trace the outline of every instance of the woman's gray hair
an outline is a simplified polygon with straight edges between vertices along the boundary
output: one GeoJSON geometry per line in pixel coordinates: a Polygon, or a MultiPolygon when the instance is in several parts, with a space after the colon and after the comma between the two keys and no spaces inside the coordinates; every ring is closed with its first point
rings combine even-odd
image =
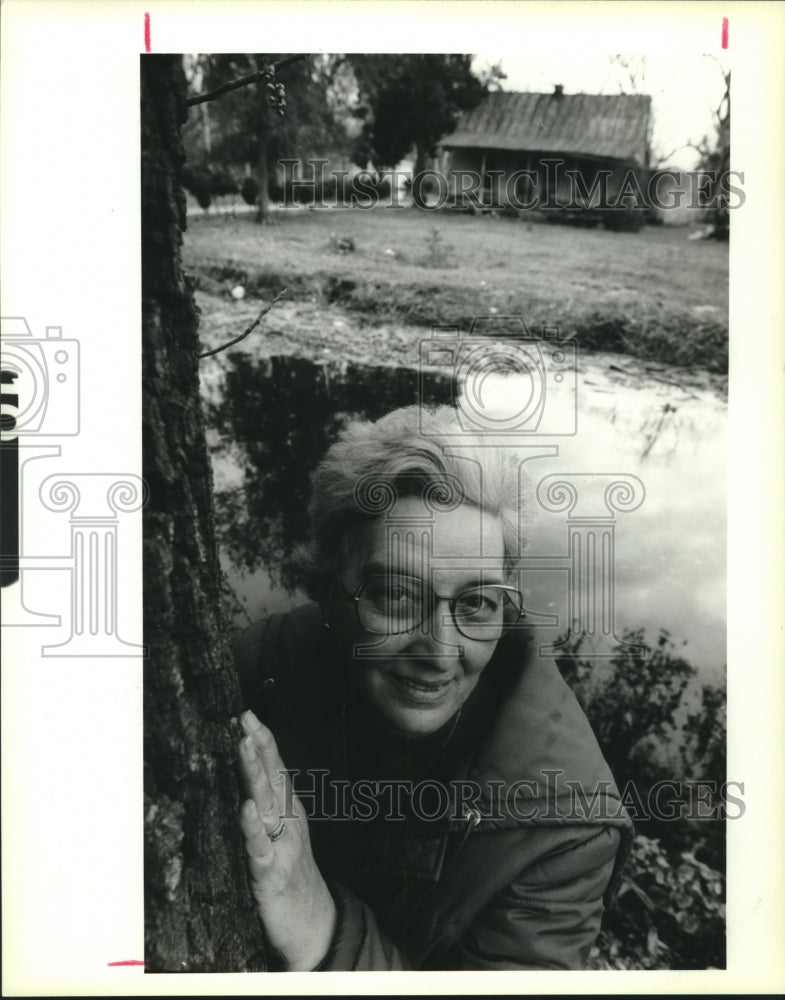
{"type": "Polygon", "coordinates": [[[395,410],[376,421],[351,421],[314,472],[309,510],[311,521],[311,544],[299,553],[305,565],[309,594],[323,600],[326,582],[344,563],[357,529],[390,508],[396,496],[421,496],[435,508],[447,509],[463,501],[500,518],[503,529],[506,571],[512,572],[517,566],[526,543],[535,507],[533,491],[523,467],[521,454],[498,438],[468,432],[461,426],[455,408],[445,405],[429,407],[411,406],[395,410]]]}

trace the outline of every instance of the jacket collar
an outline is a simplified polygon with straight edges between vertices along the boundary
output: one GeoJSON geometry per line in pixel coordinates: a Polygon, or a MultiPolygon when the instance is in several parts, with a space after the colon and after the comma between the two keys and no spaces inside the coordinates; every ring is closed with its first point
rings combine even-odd
{"type": "Polygon", "coordinates": [[[493,671],[500,693],[496,716],[467,771],[467,778],[478,782],[482,788],[478,807],[484,828],[528,825],[601,822],[625,827],[630,824],[614,780],[586,716],[552,659],[539,657],[529,632],[513,632],[502,641],[488,669],[493,671]]]}
{"type": "MultiPolygon", "coordinates": [[[[464,722],[485,733],[479,740],[471,739],[471,753],[460,739],[444,749],[451,762],[456,785],[450,789],[454,801],[447,826],[459,830],[505,828],[536,824],[599,823],[630,827],[616,784],[585,715],[552,659],[540,658],[529,630],[514,630],[501,641],[476,690],[484,705],[464,722]]],[[[314,716],[312,724],[328,722],[336,740],[345,727],[346,688],[342,668],[328,652],[330,645],[317,604],[308,604],[290,613],[282,633],[283,647],[292,669],[290,676],[301,709],[306,703],[314,716]]]]}

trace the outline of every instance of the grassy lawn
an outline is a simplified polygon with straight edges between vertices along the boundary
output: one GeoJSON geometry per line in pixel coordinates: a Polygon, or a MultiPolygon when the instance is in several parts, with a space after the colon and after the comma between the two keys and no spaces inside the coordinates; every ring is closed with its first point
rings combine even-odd
{"type": "Polygon", "coordinates": [[[228,297],[234,284],[243,284],[248,296],[264,298],[286,286],[290,299],[340,304],[360,327],[394,323],[427,328],[435,324],[459,324],[466,329],[475,316],[521,316],[535,334],[542,325],[558,326],[562,335],[576,337],[583,350],[615,351],[662,362],[720,372],[727,371],[727,245],[688,239],[690,228],[648,227],[635,234],[414,209],[394,209],[318,211],[300,208],[273,213],[271,225],[260,227],[249,216],[233,217],[216,213],[189,216],[185,244],[185,267],[197,276],[199,289],[212,299],[228,297]]]}

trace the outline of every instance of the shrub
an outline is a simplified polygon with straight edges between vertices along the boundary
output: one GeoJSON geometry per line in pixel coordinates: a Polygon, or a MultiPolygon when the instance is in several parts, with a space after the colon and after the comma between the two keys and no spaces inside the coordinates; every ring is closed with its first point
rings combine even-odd
{"type": "Polygon", "coordinates": [[[206,210],[210,205],[213,197],[219,197],[238,193],[237,185],[229,171],[223,170],[212,171],[207,165],[193,166],[185,165],[181,173],[181,180],[184,188],[194,196],[201,207],[206,210]]]}
{"type": "Polygon", "coordinates": [[[211,185],[212,175],[209,169],[205,167],[190,167],[186,164],[183,168],[181,175],[182,186],[195,197],[200,207],[206,210],[210,206],[212,199],[211,185]]]}
{"type": "Polygon", "coordinates": [[[580,659],[579,654],[584,641],[584,636],[574,637],[557,657],[557,666],[586,712],[612,771],[618,777],[633,768],[638,776],[652,777],[649,750],[650,741],[664,745],[672,739],[675,730],[674,719],[689,681],[695,674],[694,668],[684,659],[676,655],[669,633],[662,629],[654,648],[646,645],[644,629],[625,631],[605,669],[597,666],[598,660],[580,659]]]}
{"type": "Polygon", "coordinates": [[[268,189],[272,200],[285,204],[293,204],[309,205],[320,203],[330,206],[336,202],[337,184],[335,177],[328,176],[321,182],[309,182],[305,183],[298,181],[293,182],[287,181],[284,185],[272,180],[268,189]]]}
{"type": "Polygon", "coordinates": [[[218,171],[210,174],[210,190],[213,195],[217,197],[228,195],[233,195],[238,193],[238,187],[233,177],[226,171],[218,171]]]}
{"type": "Polygon", "coordinates": [[[571,637],[564,642],[556,663],[585,711],[636,825],[637,835],[615,906],[607,913],[592,961],[593,968],[692,968],[725,967],[724,894],[725,824],[723,806],[725,774],[725,689],[704,684],[699,707],[688,713],[683,728],[677,725],[687,687],[697,672],[675,649],[667,631],[661,630],[655,646],[646,646],[644,630],[626,631],[608,661],[590,660],[580,656],[584,636],[571,637]],[[660,781],[682,782],[679,801],[689,800],[687,781],[702,781],[710,795],[702,802],[704,819],[674,807],[674,817],[652,815],[652,787],[660,781]],[[636,815],[638,804],[644,805],[644,815],[636,815]]]}
{"type": "Polygon", "coordinates": [[[445,243],[439,230],[434,225],[425,240],[427,251],[421,261],[423,267],[443,269],[455,265],[454,252],[452,248],[445,243]]]}
{"type": "Polygon", "coordinates": [[[242,197],[246,204],[253,206],[257,204],[259,189],[259,185],[255,178],[248,176],[243,181],[240,191],[242,197]]]}
{"type": "Polygon", "coordinates": [[[726,963],[724,881],[723,875],[697,860],[691,852],[685,851],[676,859],[668,855],[658,841],[638,834],[635,840],[615,904],[606,914],[601,933],[590,960],[592,968],[643,969],[671,968],[680,969],[724,968],[726,963]]]}
{"type": "Polygon", "coordinates": [[[645,224],[646,218],[643,210],[632,207],[620,207],[605,210],[601,213],[604,227],[610,231],[619,232],[636,232],[641,230],[645,224]]]}

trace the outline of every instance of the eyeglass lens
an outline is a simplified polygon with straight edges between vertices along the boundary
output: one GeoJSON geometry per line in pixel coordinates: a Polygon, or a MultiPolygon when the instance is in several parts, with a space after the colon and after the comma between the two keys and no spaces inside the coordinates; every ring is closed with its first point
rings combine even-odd
{"type": "MultiPolygon", "coordinates": [[[[356,596],[358,616],[361,624],[367,631],[385,634],[396,634],[413,630],[427,620],[435,609],[437,598],[431,588],[416,578],[381,574],[367,577],[356,596]]],[[[494,640],[519,619],[522,611],[522,597],[516,590],[498,585],[481,585],[468,589],[449,601],[453,620],[457,628],[465,637],[483,640],[494,640]]]]}

